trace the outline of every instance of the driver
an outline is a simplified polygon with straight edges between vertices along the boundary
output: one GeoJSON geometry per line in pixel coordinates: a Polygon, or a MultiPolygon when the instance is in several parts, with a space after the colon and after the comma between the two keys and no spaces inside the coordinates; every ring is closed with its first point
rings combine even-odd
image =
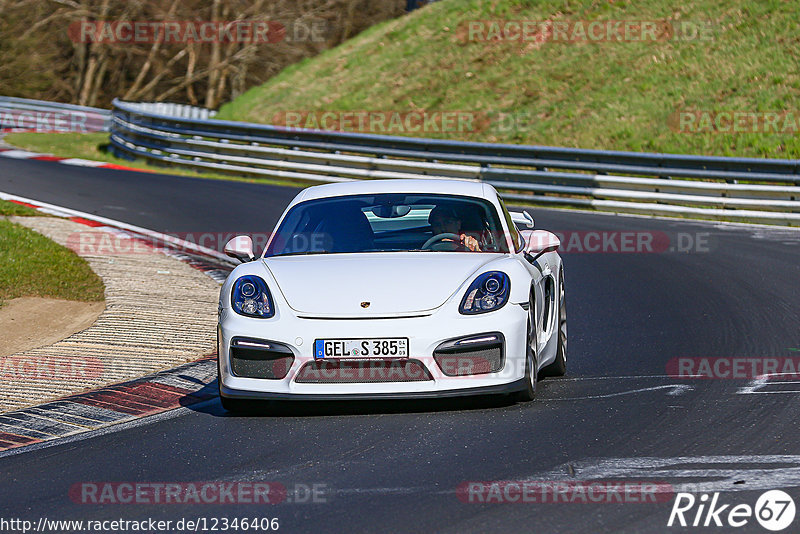
{"type": "MultiPolygon", "coordinates": [[[[476,252],[481,252],[478,240],[474,237],[461,232],[462,221],[456,212],[452,207],[440,205],[431,210],[428,220],[435,236],[444,233],[449,233],[459,235],[460,239],[459,243],[471,251],[476,252]]],[[[455,240],[449,239],[443,239],[444,242],[455,242],[455,240]]]]}

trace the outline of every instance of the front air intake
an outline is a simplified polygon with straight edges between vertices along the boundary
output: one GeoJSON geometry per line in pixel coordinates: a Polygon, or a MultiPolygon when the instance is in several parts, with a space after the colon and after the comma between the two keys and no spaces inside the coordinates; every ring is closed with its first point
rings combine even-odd
{"type": "Polygon", "coordinates": [[[246,378],[271,379],[275,380],[285,378],[294,360],[294,354],[288,346],[271,341],[242,338],[235,338],[231,341],[230,354],[231,369],[234,376],[246,378]]]}
{"type": "Polygon", "coordinates": [[[439,345],[434,351],[434,360],[446,376],[464,376],[484,374],[499,372],[504,366],[504,336],[500,331],[449,340],[439,345]]]}
{"type": "Polygon", "coordinates": [[[330,384],[355,383],[410,382],[431,380],[434,379],[421,361],[414,359],[377,360],[317,360],[309,362],[301,368],[295,380],[298,383],[330,384]]]}

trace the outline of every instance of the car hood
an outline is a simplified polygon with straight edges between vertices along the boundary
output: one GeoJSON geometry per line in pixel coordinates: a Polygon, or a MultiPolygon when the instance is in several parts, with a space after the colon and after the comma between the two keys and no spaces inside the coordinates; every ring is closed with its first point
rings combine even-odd
{"type": "Polygon", "coordinates": [[[488,253],[439,252],[390,252],[280,257],[265,258],[263,262],[277,282],[279,289],[291,308],[301,315],[312,317],[357,317],[414,315],[430,311],[444,304],[459,287],[479,269],[501,255],[488,253]]]}

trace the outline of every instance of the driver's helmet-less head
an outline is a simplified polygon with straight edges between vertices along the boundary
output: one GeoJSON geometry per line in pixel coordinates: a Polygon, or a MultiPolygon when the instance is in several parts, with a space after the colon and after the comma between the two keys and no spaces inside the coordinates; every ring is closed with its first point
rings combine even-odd
{"type": "Polygon", "coordinates": [[[455,209],[446,205],[439,205],[432,209],[428,217],[428,222],[432,225],[445,223],[453,221],[454,222],[460,222],[461,219],[455,209]]]}

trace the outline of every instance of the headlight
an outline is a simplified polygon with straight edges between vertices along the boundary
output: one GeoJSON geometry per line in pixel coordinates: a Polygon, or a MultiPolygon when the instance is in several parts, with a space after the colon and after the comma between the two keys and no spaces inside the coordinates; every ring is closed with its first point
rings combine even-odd
{"type": "Polygon", "coordinates": [[[497,271],[490,271],[478,276],[469,287],[459,309],[460,313],[465,314],[479,314],[497,310],[504,306],[508,300],[510,292],[510,279],[505,273],[497,271]]]}
{"type": "Polygon", "coordinates": [[[260,277],[249,275],[240,278],[236,281],[232,289],[231,300],[232,306],[235,312],[244,316],[260,318],[268,318],[274,316],[274,308],[270,293],[265,283],[260,277]]]}

